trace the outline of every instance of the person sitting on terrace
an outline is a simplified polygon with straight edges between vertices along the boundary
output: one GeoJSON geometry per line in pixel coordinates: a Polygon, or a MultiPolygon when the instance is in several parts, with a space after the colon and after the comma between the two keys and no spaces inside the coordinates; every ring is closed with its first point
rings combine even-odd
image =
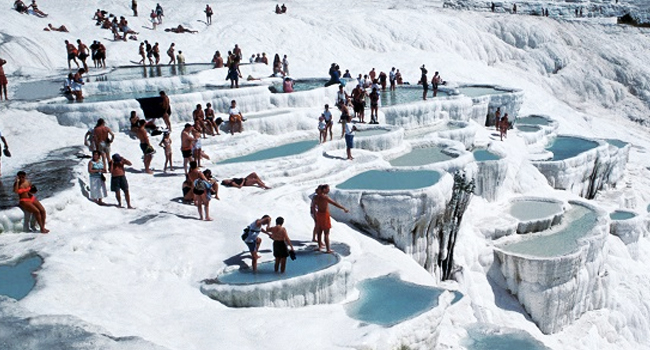
{"type": "Polygon", "coordinates": [[[65,32],[69,32],[67,28],[63,25],[59,26],[61,27],[55,27],[51,25],[53,24],[48,24],[48,27],[44,28],[44,31],[52,31],[65,32]]]}
{"type": "Polygon", "coordinates": [[[181,25],[179,25],[175,28],[169,28],[165,29],[165,32],[184,33],[188,32],[189,33],[198,33],[198,31],[185,28],[181,25]]]}
{"type": "Polygon", "coordinates": [[[28,7],[28,8],[32,8],[32,11],[37,15],[41,17],[46,17],[49,15],[39,10],[37,4],[36,5],[36,0],[32,0],[32,2],[28,7]]]}
{"type": "Polygon", "coordinates": [[[28,8],[24,3],[22,0],[16,0],[14,3],[14,9],[20,13],[26,13],[28,12],[28,8]]]}

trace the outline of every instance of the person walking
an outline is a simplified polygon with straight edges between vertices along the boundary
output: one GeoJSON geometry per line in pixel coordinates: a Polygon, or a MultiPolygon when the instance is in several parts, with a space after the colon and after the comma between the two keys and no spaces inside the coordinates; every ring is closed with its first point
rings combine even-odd
{"type": "Polygon", "coordinates": [[[7,91],[7,87],[8,83],[4,70],[3,66],[8,62],[0,57],[0,100],[2,100],[3,92],[4,94],[4,99],[8,101],[7,91]]]}
{"type": "Polygon", "coordinates": [[[138,16],[138,12],[137,7],[138,5],[137,0],[132,0],[131,5],[131,7],[133,12],[133,16],[136,17],[138,16]]]}
{"type": "Polygon", "coordinates": [[[66,48],[68,64],[69,69],[71,69],[71,63],[69,62],[73,61],[77,66],[78,69],[80,66],[76,59],[78,52],[77,53],[77,48],[67,40],[64,41],[66,48]]]}
{"type": "Polygon", "coordinates": [[[204,12],[205,12],[206,16],[206,21],[207,25],[211,25],[212,23],[212,18],[213,12],[212,8],[208,5],[206,5],[206,8],[204,12]]]}
{"type": "Polygon", "coordinates": [[[111,161],[109,161],[109,170],[111,174],[111,191],[115,193],[115,196],[118,203],[118,207],[122,209],[121,195],[120,190],[124,192],[125,199],[128,209],[136,209],[131,206],[129,188],[128,182],[125,175],[125,165],[131,166],[132,164],[129,160],[122,157],[118,153],[112,155],[111,161]]]}
{"type": "Polygon", "coordinates": [[[167,54],[170,58],[168,65],[176,64],[176,59],[174,54],[175,48],[175,43],[172,43],[167,51],[167,54]]]}

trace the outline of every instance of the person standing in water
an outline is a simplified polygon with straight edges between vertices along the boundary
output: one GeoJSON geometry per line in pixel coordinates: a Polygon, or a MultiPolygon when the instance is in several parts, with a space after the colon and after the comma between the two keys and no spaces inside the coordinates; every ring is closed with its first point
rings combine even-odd
{"type": "Polygon", "coordinates": [[[272,220],[269,215],[265,215],[261,218],[256,220],[246,227],[245,231],[247,234],[244,239],[244,241],[248,248],[251,254],[252,260],[252,268],[253,272],[257,272],[257,262],[260,257],[258,253],[262,240],[259,236],[260,232],[265,232],[266,234],[272,220]],[[266,225],[266,229],[262,227],[266,225]]]}
{"type": "Polygon", "coordinates": [[[422,76],[421,74],[420,84],[424,85],[423,86],[423,100],[424,100],[428,99],[426,98],[428,91],[428,81],[427,74],[428,72],[424,65],[422,65],[421,70],[422,76]]]}
{"type": "Polygon", "coordinates": [[[45,234],[50,232],[45,226],[46,216],[46,212],[44,208],[34,195],[37,191],[36,187],[27,179],[27,174],[23,171],[18,171],[13,187],[13,191],[19,196],[19,207],[24,211],[33,215],[35,218],[40,228],[41,233],[45,234]]]}
{"type": "Polygon", "coordinates": [[[325,184],[320,186],[320,191],[318,191],[312,203],[312,209],[316,214],[317,235],[318,243],[318,250],[322,249],[323,245],[321,239],[324,232],[325,240],[326,253],[333,253],[330,246],[329,234],[331,227],[331,222],[329,208],[330,203],[348,214],[349,210],[335,201],[331,199],[328,195],[330,191],[329,185],[325,184]]]}
{"type": "Polygon", "coordinates": [[[268,228],[267,232],[266,232],[273,241],[273,254],[275,258],[274,271],[276,272],[284,273],[286,266],[286,259],[289,255],[289,253],[287,245],[291,247],[291,251],[295,252],[294,248],[288,235],[287,231],[283,226],[284,220],[281,216],[276,219],[276,226],[268,228]]]}

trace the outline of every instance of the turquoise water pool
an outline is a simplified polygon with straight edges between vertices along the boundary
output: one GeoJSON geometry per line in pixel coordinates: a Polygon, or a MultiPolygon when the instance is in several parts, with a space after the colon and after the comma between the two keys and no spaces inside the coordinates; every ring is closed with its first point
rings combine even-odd
{"type": "Polygon", "coordinates": [[[545,126],[550,125],[551,122],[546,118],[539,116],[527,116],[525,117],[520,117],[516,118],[515,123],[515,125],[523,124],[530,125],[538,125],[545,126]]]}
{"type": "Polygon", "coordinates": [[[464,346],[469,350],[545,350],[549,349],[541,342],[532,337],[529,333],[521,330],[498,327],[495,325],[479,324],[475,324],[467,327],[468,336],[462,340],[460,345],[464,346]]]}
{"type": "MultiPolygon", "coordinates": [[[[212,69],[213,65],[211,64],[187,64],[182,66],[172,65],[161,65],[154,66],[139,66],[121,67],[115,68],[108,72],[103,74],[95,75],[88,77],[88,81],[94,82],[97,81],[112,81],[131,80],[147,78],[168,77],[194,74],[203,70],[212,69]]],[[[168,62],[168,57],[161,57],[161,61],[168,62]]]]}
{"type": "Polygon", "coordinates": [[[26,296],[32,290],[36,283],[35,277],[32,273],[38,269],[43,263],[43,259],[38,256],[31,256],[21,260],[15,265],[0,265],[0,294],[18,300],[20,300],[26,296]]]}
{"type": "Polygon", "coordinates": [[[412,171],[399,171],[371,170],[357,175],[336,186],[336,188],[344,190],[409,190],[423,188],[431,186],[437,183],[441,177],[440,172],[428,170],[412,171]]]}
{"type": "Polygon", "coordinates": [[[318,140],[307,140],[283,145],[263,150],[239,157],[227,159],[218,163],[222,164],[257,161],[278,158],[303,153],[313,148],[318,144],[318,140]]]}
{"type": "MultiPolygon", "coordinates": [[[[258,264],[257,272],[253,273],[252,269],[238,269],[227,272],[217,277],[217,281],[222,284],[238,285],[255,284],[287,279],[312,273],[329,267],[341,261],[337,254],[327,254],[311,250],[308,251],[296,250],[296,260],[287,259],[286,269],[284,274],[274,272],[274,261],[271,261],[258,264]]],[[[270,245],[269,241],[264,241],[270,245]]]]}
{"type": "Polygon", "coordinates": [[[484,149],[477,149],[479,150],[475,150],[472,152],[476,161],[480,162],[485,161],[490,161],[497,160],[501,159],[501,156],[484,149]]]}
{"type": "Polygon", "coordinates": [[[509,93],[510,91],[498,89],[494,87],[486,86],[463,86],[458,88],[459,92],[464,95],[470,97],[475,97],[487,95],[500,94],[505,93],[509,93]]]}
{"type": "MultiPolygon", "coordinates": [[[[82,103],[99,102],[124,100],[135,99],[142,99],[146,98],[159,97],[159,93],[161,90],[157,89],[153,91],[123,92],[112,94],[98,94],[84,95],[84,99],[82,103]]],[[[174,89],[164,89],[167,95],[173,95],[200,92],[219,90],[229,89],[229,87],[223,86],[184,86],[174,89]]],[[[77,103],[76,101],[66,100],[57,103],[77,103]]]]}
{"type": "MultiPolygon", "coordinates": [[[[386,326],[391,326],[417,316],[428,310],[438,306],[438,298],[446,289],[419,285],[403,281],[396,276],[389,275],[376,278],[363,280],[356,285],[360,291],[359,299],[350,303],[345,306],[346,312],[350,317],[364,322],[386,326]]],[[[452,303],[456,302],[462,298],[462,294],[455,292],[455,297],[452,303]]]]}
{"type": "Polygon", "coordinates": [[[578,240],[591,232],[595,227],[597,220],[597,213],[591,209],[580,205],[573,205],[570,209],[566,211],[563,217],[563,225],[554,230],[552,234],[528,234],[519,241],[511,243],[506,243],[500,247],[505,251],[511,253],[522,254],[540,257],[553,257],[562,256],[574,252],[578,247],[578,240]]]}
{"type": "MultiPolygon", "coordinates": [[[[296,79],[294,82],[294,92],[308,91],[313,90],[319,88],[324,88],[328,80],[326,79],[296,79]]],[[[282,83],[277,83],[269,86],[269,90],[273,93],[283,93],[282,83]]]]}
{"type": "Polygon", "coordinates": [[[522,200],[520,201],[515,201],[510,208],[510,215],[522,221],[527,221],[545,218],[559,214],[563,212],[563,208],[562,203],[556,202],[533,200],[522,200]]]}
{"type": "Polygon", "coordinates": [[[615,139],[606,139],[605,141],[614,146],[618,148],[623,148],[628,145],[628,143],[621,140],[615,139]]]}
{"type": "Polygon", "coordinates": [[[627,211],[626,211],[617,210],[611,213],[610,214],[610,219],[612,220],[616,220],[618,221],[631,219],[637,216],[635,213],[627,211]]]}
{"type": "Polygon", "coordinates": [[[531,125],[522,125],[516,124],[515,126],[517,130],[524,132],[536,132],[540,130],[541,130],[539,126],[531,125]]]}
{"type": "Polygon", "coordinates": [[[382,135],[390,132],[392,130],[384,129],[369,129],[365,130],[358,130],[356,133],[356,137],[362,137],[373,136],[382,135]]]}
{"type": "MultiPolygon", "coordinates": [[[[391,106],[422,101],[423,92],[422,88],[417,88],[397,87],[393,92],[388,89],[385,91],[380,91],[381,106],[391,106]]],[[[438,91],[437,97],[433,98],[431,88],[427,95],[427,100],[450,96],[449,93],[442,91],[438,91]]],[[[369,100],[367,100],[367,107],[370,106],[369,100]]]]}
{"type": "Polygon", "coordinates": [[[412,149],[412,151],[406,154],[392,160],[389,162],[393,166],[420,166],[454,159],[456,157],[444,153],[442,147],[434,146],[433,147],[417,148],[412,149]]]}
{"type": "Polygon", "coordinates": [[[576,156],[582,153],[597,147],[599,142],[597,142],[576,137],[566,136],[558,136],[546,149],[554,154],[551,160],[558,161],[568,159],[576,156]]]}

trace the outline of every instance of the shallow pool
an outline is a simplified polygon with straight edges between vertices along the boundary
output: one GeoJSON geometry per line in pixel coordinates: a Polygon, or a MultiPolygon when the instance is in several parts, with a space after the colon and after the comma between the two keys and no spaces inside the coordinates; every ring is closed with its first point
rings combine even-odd
{"type": "Polygon", "coordinates": [[[515,123],[515,125],[521,124],[532,125],[540,125],[544,126],[546,125],[550,125],[550,121],[546,118],[540,116],[536,116],[532,116],[520,117],[516,118],[515,123]]]}
{"type": "Polygon", "coordinates": [[[485,161],[490,161],[502,159],[500,158],[502,157],[485,149],[477,149],[472,152],[476,161],[480,162],[485,161]]]}
{"type": "Polygon", "coordinates": [[[18,300],[24,298],[34,288],[36,281],[34,276],[32,273],[42,265],[43,259],[39,256],[30,256],[20,260],[16,265],[0,265],[0,294],[18,300]]]}
{"type": "MultiPolygon", "coordinates": [[[[287,259],[286,269],[284,274],[274,272],[274,261],[271,261],[258,264],[257,272],[253,273],[252,269],[237,269],[229,271],[217,277],[218,283],[224,284],[237,285],[256,284],[287,279],[312,273],[326,268],[338,263],[340,259],[337,254],[327,254],[311,250],[304,251],[302,250],[296,250],[296,260],[287,259]]],[[[270,245],[270,241],[265,242],[270,245]]]]}
{"type": "Polygon", "coordinates": [[[470,350],[544,350],[548,349],[543,343],[533,337],[528,333],[522,330],[499,327],[495,325],[481,324],[469,325],[467,329],[468,334],[467,338],[463,339],[460,344],[470,350]]]}
{"type": "Polygon", "coordinates": [[[61,90],[63,87],[64,78],[59,80],[48,80],[27,82],[19,84],[13,94],[12,99],[17,100],[40,100],[54,98],[62,95],[61,90]]]}
{"type": "MultiPolygon", "coordinates": [[[[323,88],[328,81],[327,79],[296,79],[294,82],[294,92],[308,91],[319,88],[323,88]]],[[[283,93],[282,83],[277,83],[269,86],[269,90],[273,93],[283,93]]]]}
{"type": "MultiPolygon", "coordinates": [[[[134,99],[142,99],[159,97],[161,89],[157,89],[154,91],[123,92],[112,94],[98,94],[84,95],[84,99],[82,103],[114,101],[134,99]]],[[[171,95],[183,94],[219,90],[230,89],[229,86],[184,86],[174,89],[163,89],[168,96],[171,95]]],[[[57,102],[58,103],[77,103],[76,101],[68,99],[69,100],[57,102]]]]}
{"type": "Polygon", "coordinates": [[[368,129],[364,130],[359,130],[356,132],[356,136],[359,137],[364,137],[382,135],[388,133],[393,130],[383,129],[368,129]]]}
{"type": "Polygon", "coordinates": [[[556,229],[552,229],[554,232],[550,234],[546,233],[528,234],[519,241],[502,245],[501,248],[507,252],[542,257],[551,257],[562,256],[574,252],[578,247],[578,240],[591,232],[595,227],[597,220],[597,213],[591,209],[583,206],[574,204],[570,209],[566,211],[563,217],[563,224],[556,229]]]}
{"type": "Polygon", "coordinates": [[[631,219],[637,216],[637,214],[627,211],[617,210],[611,213],[610,214],[610,219],[612,220],[616,220],[618,221],[631,219]]]}
{"type": "Polygon", "coordinates": [[[541,130],[539,126],[531,125],[522,125],[516,124],[515,126],[517,130],[524,132],[537,132],[540,130],[541,130]]]}
{"type": "Polygon", "coordinates": [[[509,93],[510,91],[499,89],[494,87],[486,86],[463,86],[458,88],[459,92],[464,95],[470,97],[475,97],[487,95],[500,94],[505,93],[509,93]]]}
{"type": "Polygon", "coordinates": [[[563,207],[562,203],[558,202],[534,200],[522,200],[513,202],[510,208],[510,215],[522,221],[527,221],[545,218],[559,214],[563,212],[563,207]]]}
{"type": "Polygon", "coordinates": [[[390,161],[391,166],[418,166],[447,161],[456,158],[443,152],[444,147],[432,146],[434,147],[415,148],[410,152],[390,161]]]}
{"type": "Polygon", "coordinates": [[[558,136],[546,149],[553,153],[552,161],[556,161],[568,159],[576,156],[582,153],[597,147],[599,145],[598,142],[576,137],[566,136],[558,136]]]}
{"type": "Polygon", "coordinates": [[[628,143],[621,140],[615,139],[606,139],[605,141],[614,146],[618,148],[623,148],[628,145],[628,143]]]}
{"type": "MultiPolygon", "coordinates": [[[[410,88],[404,87],[397,87],[393,92],[388,89],[385,91],[380,91],[381,106],[391,106],[422,101],[423,89],[414,87],[410,88]]],[[[437,97],[434,98],[432,90],[430,89],[427,95],[427,100],[450,96],[450,94],[445,91],[438,91],[437,97]]],[[[367,106],[370,107],[369,100],[367,101],[367,106]]]]}
{"type": "Polygon", "coordinates": [[[283,145],[255,152],[247,155],[229,159],[219,162],[220,164],[224,164],[244,162],[257,161],[278,158],[303,153],[315,147],[319,143],[318,140],[307,140],[283,145]]]}
{"type": "Polygon", "coordinates": [[[437,183],[441,177],[440,172],[428,170],[410,171],[397,171],[375,170],[370,170],[355,176],[336,186],[336,188],[344,190],[409,190],[423,188],[431,186],[437,183]]]}
{"type": "MultiPolygon", "coordinates": [[[[404,321],[419,315],[426,311],[438,306],[438,298],[446,289],[419,285],[403,281],[393,274],[372,279],[367,279],[359,282],[357,286],[360,291],[359,299],[350,303],[345,306],[346,312],[350,317],[364,322],[386,326],[390,326],[404,321]]],[[[462,294],[455,292],[455,297],[452,303],[456,302],[462,298],[462,294]]]]}
{"type": "MultiPolygon", "coordinates": [[[[155,66],[134,66],[114,68],[108,72],[102,74],[89,76],[87,80],[92,82],[99,81],[111,81],[132,80],[145,78],[168,77],[194,74],[198,72],[212,68],[213,64],[187,64],[182,66],[172,65],[161,65],[163,64],[155,66]]],[[[167,58],[161,58],[163,61],[167,58]]]]}

